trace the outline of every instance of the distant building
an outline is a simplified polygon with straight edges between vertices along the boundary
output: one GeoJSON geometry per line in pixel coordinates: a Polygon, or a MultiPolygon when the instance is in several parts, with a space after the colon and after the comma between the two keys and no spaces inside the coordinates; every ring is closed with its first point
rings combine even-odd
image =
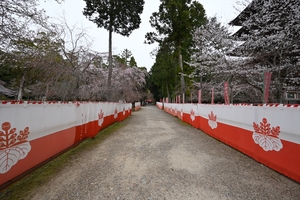
{"type": "Polygon", "coordinates": [[[284,103],[289,104],[300,104],[300,91],[287,91],[289,92],[285,92],[284,95],[284,103]]]}
{"type": "Polygon", "coordinates": [[[15,92],[17,91],[14,91],[5,87],[4,85],[6,84],[5,82],[0,80],[0,94],[1,94],[7,97],[12,98],[10,97],[15,97],[17,93],[15,92]]]}

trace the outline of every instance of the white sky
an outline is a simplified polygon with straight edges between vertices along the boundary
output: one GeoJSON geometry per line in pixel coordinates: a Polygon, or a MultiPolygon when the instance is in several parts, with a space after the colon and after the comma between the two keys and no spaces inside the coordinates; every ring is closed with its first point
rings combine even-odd
{"type": "MultiPolygon", "coordinates": [[[[97,26],[86,18],[82,13],[85,3],[83,0],[66,0],[61,4],[57,4],[54,0],[50,1],[40,0],[41,7],[46,10],[47,15],[54,19],[57,18],[61,20],[64,15],[69,26],[76,25],[80,28],[83,27],[87,29],[87,33],[93,40],[92,49],[99,52],[108,52],[108,32],[103,28],[97,28],[97,26]]],[[[145,0],[144,10],[141,16],[142,22],[139,29],[134,30],[132,34],[128,37],[124,37],[118,34],[113,34],[113,54],[119,54],[126,48],[131,51],[139,67],[146,67],[149,71],[155,61],[155,58],[150,56],[150,52],[154,50],[157,46],[157,44],[148,45],[144,43],[145,33],[156,30],[151,28],[149,21],[151,14],[157,11],[160,4],[160,0],[145,0]]],[[[238,11],[235,10],[234,6],[237,0],[198,0],[203,6],[208,17],[216,16],[222,22],[226,24],[238,15],[238,11]]]]}

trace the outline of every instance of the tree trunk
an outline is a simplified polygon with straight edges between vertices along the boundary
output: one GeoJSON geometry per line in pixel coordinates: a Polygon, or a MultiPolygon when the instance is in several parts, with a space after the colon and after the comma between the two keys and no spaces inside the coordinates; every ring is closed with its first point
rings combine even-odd
{"type": "Polygon", "coordinates": [[[112,69],[112,31],[110,28],[109,33],[109,57],[108,55],[109,67],[108,79],[107,83],[109,87],[111,85],[112,69]]]}
{"type": "Polygon", "coordinates": [[[46,85],[46,89],[44,98],[42,99],[43,101],[47,101],[48,97],[49,89],[49,83],[50,85],[49,81],[46,85]]]}
{"type": "MultiPolygon", "coordinates": [[[[181,75],[181,93],[184,94],[185,94],[185,83],[183,74],[182,74],[181,75]]],[[[183,73],[183,66],[182,55],[180,51],[180,47],[179,49],[179,63],[181,71],[183,73]]]]}
{"type": "Polygon", "coordinates": [[[164,88],[163,90],[163,84],[164,84],[162,79],[161,90],[162,98],[164,98],[164,90],[163,92],[164,88]]]}
{"type": "Polygon", "coordinates": [[[112,101],[111,100],[112,95],[110,89],[111,91],[111,83],[113,66],[112,65],[112,29],[110,26],[109,33],[109,54],[108,58],[109,66],[108,76],[107,85],[106,96],[108,101],[112,101]]]}
{"type": "Polygon", "coordinates": [[[81,80],[80,75],[77,75],[76,78],[76,87],[75,100],[79,100],[77,101],[82,100],[80,97],[80,90],[81,80]]]}
{"type": "Polygon", "coordinates": [[[22,100],[23,92],[24,87],[25,79],[26,72],[24,72],[21,79],[19,89],[17,100],[20,101],[22,100]]]}
{"type": "Polygon", "coordinates": [[[279,103],[282,104],[283,102],[283,81],[281,77],[281,71],[280,66],[282,66],[282,51],[279,56],[279,73],[278,71],[279,75],[279,103]]]}
{"type": "Polygon", "coordinates": [[[166,85],[167,93],[167,97],[170,98],[169,90],[168,85],[167,79],[166,81],[166,85]]]}
{"type": "Polygon", "coordinates": [[[202,90],[202,80],[203,80],[202,76],[203,72],[202,74],[202,70],[201,68],[200,77],[200,90],[202,90]]]}
{"type": "Polygon", "coordinates": [[[229,93],[230,99],[230,103],[233,104],[233,86],[229,86],[230,90],[229,93]]]}

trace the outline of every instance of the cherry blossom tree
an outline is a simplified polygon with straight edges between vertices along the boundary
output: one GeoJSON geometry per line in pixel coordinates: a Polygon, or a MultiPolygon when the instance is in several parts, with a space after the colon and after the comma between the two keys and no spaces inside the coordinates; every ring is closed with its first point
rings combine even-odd
{"type": "MultiPolygon", "coordinates": [[[[228,27],[221,25],[214,16],[213,18],[208,19],[207,23],[199,28],[194,33],[194,43],[195,45],[193,50],[192,61],[188,64],[194,67],[194,72],[188,77],[192,77],[197,88],[202,89],[203,99],[208,102],[211,97],[211,91],[214,86],[214,94],[217,95],[222,96],[223,92],[223,86],[224,82],[229,82],[230,93],[232,102],[234,97],[237,98],[242,92],[244,97],[246,92],[253,92],[254,88],[243,78],[242,78],[244,74],[249,74],[249,70],[241,68],[240,65],[246,59],[233,57],[229,56],[232,50],[236,48],[237,44],[231,37],[231,34],[228,27]]],[[[252,76],[248,78],[251,80],[252,76]]]]}
{"type": "Polygon", "coordinates": [[[207,87],[215,86],[215,92],[222,91],[222,84],[217,84],[225,81],[229,81],[231,92],[231,98],[240,98],[244,101],[260,101],[263,93],[262,85],[263,81],[262,74],[266,71],[272,72],[272,81],[270,101],[277,102],[282,102],[283,92],[289,90],[299,90],[300,81],[299,60],[299,51],[300,47],[297,35],[299,31],[299,13],[300,5],[298,1],[291,0],[289,1],[269,0],[259,1],[255,0],[248,4],[238,17],[233,20],[230,24],[242,26],[241,29],[232,35],[225,29],[219,26],[214,19],[210,19],[208,23],[196,31],[194,37],[196,44],[195,51],[192,61],[190,65],[195,67],[194,73],[189,76],[194,76],[199,87],[203,89],[203,85],[207,87]],[[235,43],[232,39],[237,41],[235,43]]]}
{"type": "Polygon", "coordinates": [[[129,68],[124,68],[126,69],[119,68],[115,69],[113,75],[113,89],[114,99],[117,100],[123,100],[127,102],[131,102],[138,101],[142,98],[142,93],[144,85],[145,87],[146,81],[145,79],[147,71],[139,69],[138,67],[131,67],[129,68]]]}
{"type": "MultiPolygon", "coordinates": [[[[17,1],[13,0],[7,0],[5,1],[0,1],[0,37],[1,41],[0,48],[1,53],[0,55],[1,65],[4,63],[9,64],[9,67],[14,69],[14,73],[18,76],[11,82],[15,81],[19,85],[18,100],[21,100],[24,87],[25,80],[27,76],[31,76],[31,80],[39,73],[35,69],[39,59],[41,48],[36,45],[40,33],[49,31],[49,25],[47,22],[47,18],[42,10],[37,9],[38,4],[38,0],[21,0],[17,1]]],[[[55,0],[60,4],[61,0],[55,0]]]]}
{"type": "MultiPolygon", "coordinates": [[[[125,67],[122,63],[118,66],[117,64],[114,68],[112,75],[111,90],[111,94],[110,96],[111,100],[116,102],[121,101],[131,102],[138,101],[142,98],[144,87],[146,83],[145,79],[148,72],[137,67],[125,67]]],[[[108,74],[109,73],[108,68],[99,67],[92,65],[93,67],[88,68],[83,75],[87,81],[83,83],[80,87],[79,93],[80,99],[85,100],[107,101],[106,90],[106,83],[105,81],[108,74]]],[[[115,64],[118,62],[112,62],[115,64]]]]}
{"type": "MultiPolygon", "coordinates": [[[[44,14],[44,11],[37,8],[39,4],[38,0],[7,0],[3,1],[0,1],[0,40],[1,38],[0,50],[5,50],[9,48],[12,40],[22,40],[22,38],[29,38],[31,31],[33,31],[38,27],[45,27],[49,24],[45,23],[47,18],[44,14]]],[[[64,0],[52,0],[59,3],[64,0]]]]}
{"type": "Polygon", "coordinates": [[[236,40],[245,41],[242,45],[233,52],[238,56],[252,58],[247,62],[253,65],[258,65],[265,71],[272,72],[272,87],[271,100],[278,102],[283,102],[283,92],[290,90],[299,90],[300,81],[299,76],[300,75],[299,71],[300,45],[298,36],[300,29],[300,2],[296,0],[289,0],[285,1],[277,0],[263,0],[261,1],[255,0],[251,2],[248,1],[248,6],[230,23],[233,25],[238,25],[243,27],[235,34],[236,40]]]}

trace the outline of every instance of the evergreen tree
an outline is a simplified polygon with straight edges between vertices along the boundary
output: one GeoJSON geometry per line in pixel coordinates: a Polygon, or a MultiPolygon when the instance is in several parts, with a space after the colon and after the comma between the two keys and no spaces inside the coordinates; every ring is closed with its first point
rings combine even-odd
{"type": "MultiPolygon", "coordinates": [[[[196,1],[186,0],[161,0],[161,4],[158,12],[154,12],[150,18],[150,22],[151,26],[155,28],[157,32],[150,32],[146,34],[146,41],[149,45],[150,43],[157,42],[161,44],[166,43],[164,44],[172,45],[174,50],[173,52],[178,59],[178,65],[182,73],[184,72],[184,61],[189,61],[190,52],[189,51],[192,46],[192,34],[195,29],[205,23],[206,19],[205,15],[205,11],[202,5],[196,1]]],[[[185,94],[185,84],[184,77],[182,74],[181,78],[181,92],[185,94]]]]}
{"type": "Polygon", "coordinates": [[[134,57],[133,56],[130,58],[129,65],[131,67],[137,67],[137,64],[134,57]]]}
{"type": "Polygon", "coordinates": [[[125,61],[126,65],[128,65],[130,61],[129,59],[131,58],[132,54],[132,52],[130,50],[126,49],[125,48],[121,54],[121,56],[125,61]]]}

